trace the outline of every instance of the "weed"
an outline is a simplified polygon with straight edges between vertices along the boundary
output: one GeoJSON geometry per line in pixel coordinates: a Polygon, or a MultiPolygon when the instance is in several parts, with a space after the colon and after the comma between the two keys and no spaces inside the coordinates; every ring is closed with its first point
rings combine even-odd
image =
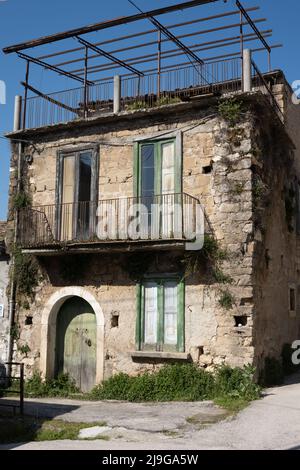
{"type": "Polygon", "coordinates": [[[230,98],[228,99],[220,102],[218,108],[218,110],[223,119],[229,123],[231,127],[232,126],[236,125],[241,119],[242,114],[243,110],[243,104],[235,98],[230,98]]]}
{"type": "Polygon", "coordinates": [[[25,382],[25,395],[28,397],[34,397],[38,398],[43,397],[67,397],[71,394],[75,394],[79,392],[79,391],[74,382],[69,376],[68,374],[61,374],[55,379],[43,381],[41,375],[36,371],[31,378],[25,382]]]}
{"type": "Polygon", "coordinates": [[[220,293],[219,304],[226,310],[231,310],[233,307],[236,301],[235,297],[232,294],[228,289],[224,290],[221,290],[220,293]]]}
{"type": "Polygon", "coordinates": [[[160,402],[171,401],[199,401],[213,399],[220,397],[227,397],[233,399],[241,399],[248,401],[258,398],[260,394],[260,387],[254,383],[254,369],[249,366],[242,368],[232,368],[225,366],[218,369],[215,374],[200,368],[194,364],[186,364],[182,365],[172,364],[164,367],[155,373],[145,373],[135,377],[131,377],[125,374],[119,374],[105,381],[100,385],[96,386],[89,395],[92,399],[101,400],[108,399],[123,400],[135,402],[148,401],[160,402]]]}

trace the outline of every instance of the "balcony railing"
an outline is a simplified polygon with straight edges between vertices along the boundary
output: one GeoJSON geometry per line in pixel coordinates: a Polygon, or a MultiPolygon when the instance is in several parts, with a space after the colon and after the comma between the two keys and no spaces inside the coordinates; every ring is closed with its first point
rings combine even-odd
{"type": "Polygon", "coordinates": [[[114,242],[173,241],[192,242],[204,233],[205,227],[205,219],[201,204],[198,199],[184,193],[177,194],[167,194],[138,198],[123,198],[103,200],[96,202],[83,202],[33,207],[20,210],[19,218],[19,242],[23,248],[37,248],[57,246],[88,244],[97,244],[114,242]]]}

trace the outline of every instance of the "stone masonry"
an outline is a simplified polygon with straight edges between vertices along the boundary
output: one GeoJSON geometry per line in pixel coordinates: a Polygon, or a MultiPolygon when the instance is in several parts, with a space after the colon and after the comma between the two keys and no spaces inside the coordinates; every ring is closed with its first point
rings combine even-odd
{"type": "MultiPolygon", "coordinates": [[[[287,222],[286,206],[290,187],[300,180],[300,148],[294,138],[293,132],[279,122],[267,99],[259,93],[238,96],[244,109],[238,121],[233,126],[221,115],[216,98],[166,106],[155,109],[103,116],[84,123],[73,123],[17,133],[35,144],[25,146],[24,154],[33,156],[31,164],[23,163],[24,185],[34,206],[56,204],[57,151],[93,144],[99,144],[99,193],[102,199],[133,196],[133,150],[136,139],[166,138],[170,135],[181,135],[183,192],[200,199],[219,246],[227,255],[221,263],[223,281],[210,278],[205,268],[185,278],[185,352],[201,367],[212,367],[224,363],[234,366],[253,364],[262,369],[265,358],[269,356],[279,358],[283,345],[300,337],[300,311],[289,312],[289,289],[291,285],[298,286],[300,273],[297,261],[297,224],[295,212],[287,222]],[[221,303],[227,295],[232,303],[226,307],[221,303]]],[[[104,316],[104,379],[119,372],[136,374],[143,370],[159,367],[165,360],[133,359],[131,353],[135,350],[136,306],[136,280],[129,275],[127,253],[88,253],[84,254],[54,253],[50,256],[37,256],[40,269],[39,282],[34,298],[24,308],[24,301],[19,303],[16,318],[20,334],[15,350],[15,359],[25,361],[27,375],[40,368],[40,352],[44,338],[42,334],[42,317],[45,304],[54,293],[68,286],[80,287],[91,293],[101,306],[104,316]],[[30,351],[22,356],[17,345],[28,345],[30,351]],[[117,327],[111,320],[115,314],[119,319],[117,327]],[[26,322],[29,315],[33,322],[26,322]],[[66,264],[70,269],[66,275],[66,264]]],[[[146,273],[177,272],[185,253],[182,249],[154,250],[152,258],[146,273]]],[[[10,229],[13,222],[13,199],[16,188],[17,149],[13,148],[11,163],[10,210],[10,229]]],[[[289,123],[289,99],[281,99],[289,123]]],[[[287,86],[284,81],[277,93],[283,93],[287,86]]]]}

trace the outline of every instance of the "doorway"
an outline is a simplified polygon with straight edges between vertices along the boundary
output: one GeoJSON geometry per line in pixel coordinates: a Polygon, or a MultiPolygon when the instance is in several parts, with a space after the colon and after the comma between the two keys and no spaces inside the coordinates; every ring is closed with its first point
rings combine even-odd
{"type": "Polygon", "coordinates": [[[56,336],[56,375],[63,373],[68,374],[75,382],[77,387],[83,392],[88,392],[95,386],[96,380],[96,316],[90,304],[80,297],[72,297],[64,302],[58,313],[57,319],[56,336]]]}

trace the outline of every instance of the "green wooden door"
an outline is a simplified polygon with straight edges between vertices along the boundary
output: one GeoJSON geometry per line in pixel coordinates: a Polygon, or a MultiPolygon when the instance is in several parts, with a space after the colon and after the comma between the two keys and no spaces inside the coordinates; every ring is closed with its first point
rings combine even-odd
{"type": "Polygon", "coordinates": [[[57,374],[62,373],[68,373],[75,381],[80,390],[84,392],[91,390],[95,384],[96,370],[96,319],[95,314],[91,306],[85,301],[78,297],[73,297],[65,302],[59,312],[57,320],[56,347],[56,368],[57,374]]]}

